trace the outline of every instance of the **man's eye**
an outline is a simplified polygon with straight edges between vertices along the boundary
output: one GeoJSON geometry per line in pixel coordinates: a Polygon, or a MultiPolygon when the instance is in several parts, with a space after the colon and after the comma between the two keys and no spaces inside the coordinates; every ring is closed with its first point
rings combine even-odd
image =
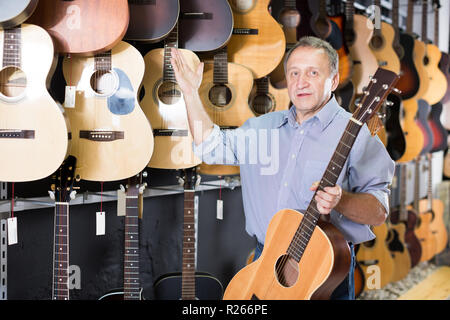
{"type": "Polygon", "coordinates": [[[313,76],[317,76],[318,74],[318,72],[316,71],[312,71],[309,73],[313,76]]]}

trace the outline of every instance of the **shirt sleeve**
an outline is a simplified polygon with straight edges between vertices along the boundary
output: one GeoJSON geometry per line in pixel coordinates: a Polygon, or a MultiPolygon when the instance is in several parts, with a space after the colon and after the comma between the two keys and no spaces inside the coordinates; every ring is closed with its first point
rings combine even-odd
{"type": "Polygon", "coordinates": [[[392,182],[395,168],[395,163],[391,158],[381,140],[376,136],[371,136],[368,127],[364,125],[357,138],[350,154],[348,168],[350,191],[360,193],[369,193],[376,197],[386,210],[387,214],[389,211],[389,197],[390,191],[389,187],[392,182]]]}

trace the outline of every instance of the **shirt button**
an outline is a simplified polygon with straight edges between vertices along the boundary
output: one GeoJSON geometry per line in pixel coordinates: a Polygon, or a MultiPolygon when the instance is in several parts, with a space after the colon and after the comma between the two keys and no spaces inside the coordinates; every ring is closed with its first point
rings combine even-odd
{"type": "Polygon", "coordinates": [[[304,132],[304,130],[302,130],[301,129],[300,134],[303,134],[304,132]]]}
{"type": "Polygon", "coordinates": [[[292,157],[293,160],[295,158],[295,154],[292,154],[291,158],[292,157]]]}
{"type": "Polygon", "coordinates": [[[287,181],[286,183],[285,181],[284,186],[287,187],[288,185],[287,181]]]}

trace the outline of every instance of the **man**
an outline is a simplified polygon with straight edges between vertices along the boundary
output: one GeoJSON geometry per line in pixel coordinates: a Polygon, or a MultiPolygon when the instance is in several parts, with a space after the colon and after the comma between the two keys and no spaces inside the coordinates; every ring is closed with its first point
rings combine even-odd
{"type": "MultiPolygon", "coordinates": [[[[189,123],[194,140],[194,152],[206,163],[240,164],[240,168],[244,208],[246,220],[246,231],[257,239],[258,243],[255,253],[255,260],[261,254],[267,228],[272,217],[279,209],[290,208],[304,211],[308,206],[327,165],[333,154],[351,115],[338,105],[332,93],[337,87],[339,82],[337,53],[326,41],[313,37],[304,37],[288,52],[284,63],[288,92],[293,105],[289,111],[274,112],[247,120],[241,128],[223,132],[211,121],[203,107],[198,91],[202,79],[203,63],[195,70],[190,70],[177,50],[172,51],[172,63],[176,78],[185,98],[189,123]],[[269,163],[261,150],[271,150],[270,159],[277,163],[269,163]],[[251,159],[255,151],[260,157],[259,162],[251,159]]],[[[387,216],[389,187],[393,176],[394,164],[378,137],[372,137],[365,124],[355,142],[336,185],[316,193],[317,208],[321,214],[329,215],[331,221],[342,233],[352,249],[352,261],[354,258],[353,245],[375,238],[369,226],[383,224],[387,216]]],[[[354,299],[353,264],[346,279],[334,291],[332,299],[354,299]]]]}

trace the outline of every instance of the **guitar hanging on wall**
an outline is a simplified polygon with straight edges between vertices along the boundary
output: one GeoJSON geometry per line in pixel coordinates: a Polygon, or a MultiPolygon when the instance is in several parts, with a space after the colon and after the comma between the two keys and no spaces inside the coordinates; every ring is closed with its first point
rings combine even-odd
{"type": "Polygon", "coordinates": [[[50,194],[51,198],[55,200],[54,229],[53,271],[52,300],[69,300],[69,288],[68,284],[69,278],[69,205],[70,199],[75,199],[74,183],[76,158],[72,156],[68,156],[57,171],[53,174],[50,194]]]}
{"type": "Polygon", "coordinates": [[[0,73],[0,181],[21,182],[41,179],[49,176],[60,166],[66,156],[68,145],[68,131],[64,117],[57,104],[52,98],[47,90],[46,81],[51,74],[50,70],[54,61],[54,54],[52,41],[48,33],[41,27],[29,24],[23,24],[12,29],[0,30],[0,59],[2,66],[0,73]]]}
{"type": "Polygon", "coordinates": [[[143,289],[140,283],[139,262],[140,264],[139,253],[140,249],[139,244],[139,195],[143,193],[146,183],[142,184],[142,179],[143,173],[140,173],[128,179],[128,183],[126,187],[126,209],[125,216],[124,239],[124,269],[123,288],[112,290],[98,299],[101,300],[144,300],[143,295],[143,289]]]}
{"type": "Polygon", "coordinates": [[[156,299],[161,300],[176,300],[180,299],[185,300],[221,300],[223,293],[223,287],[219,280],[208,273],[196,271],[197,233],[195,211],[195,187],[200,181],[200,177],[197,173],[195,168],[184,169],[184,176],[182,180],[184,189],[184,212],[182,258],[182,272],[172,273],[159,277],[155,282],[154,286],[156,299]]]}
{"type": "Polygon", "coordinates": [[[1,5],[2,7],[0,13],[0,28],[5,29],[9,29],[17,26],[21,24],[27,20],[35,10],[39,0],[15,0],[13,1],[2,1],[1,5]]]}
{"type": "MultiPolygon", "coordinates": [[[[293,209],[284,209],[276,213],[271,220],[267,232],[263,251],[259,259],[244,268],[233,277],[225,291],[224,299],[258,300],[263,299],[328,299],[333,291],[343,280],[347,276],[350,265],[350,252],[348,244],[340,233],[333,225],[319,220],[321,215],[317,209],[314,195],[304,215],[293,209]]],[[[327,186],[334,186],[360,130],[366,121],[373,116],[395,84],[398,78],[396,74],[390,71],[379,68],[367,87],[367,91],[349,122],[320,182],[317,190],[322,190],[327,186]]]]}

